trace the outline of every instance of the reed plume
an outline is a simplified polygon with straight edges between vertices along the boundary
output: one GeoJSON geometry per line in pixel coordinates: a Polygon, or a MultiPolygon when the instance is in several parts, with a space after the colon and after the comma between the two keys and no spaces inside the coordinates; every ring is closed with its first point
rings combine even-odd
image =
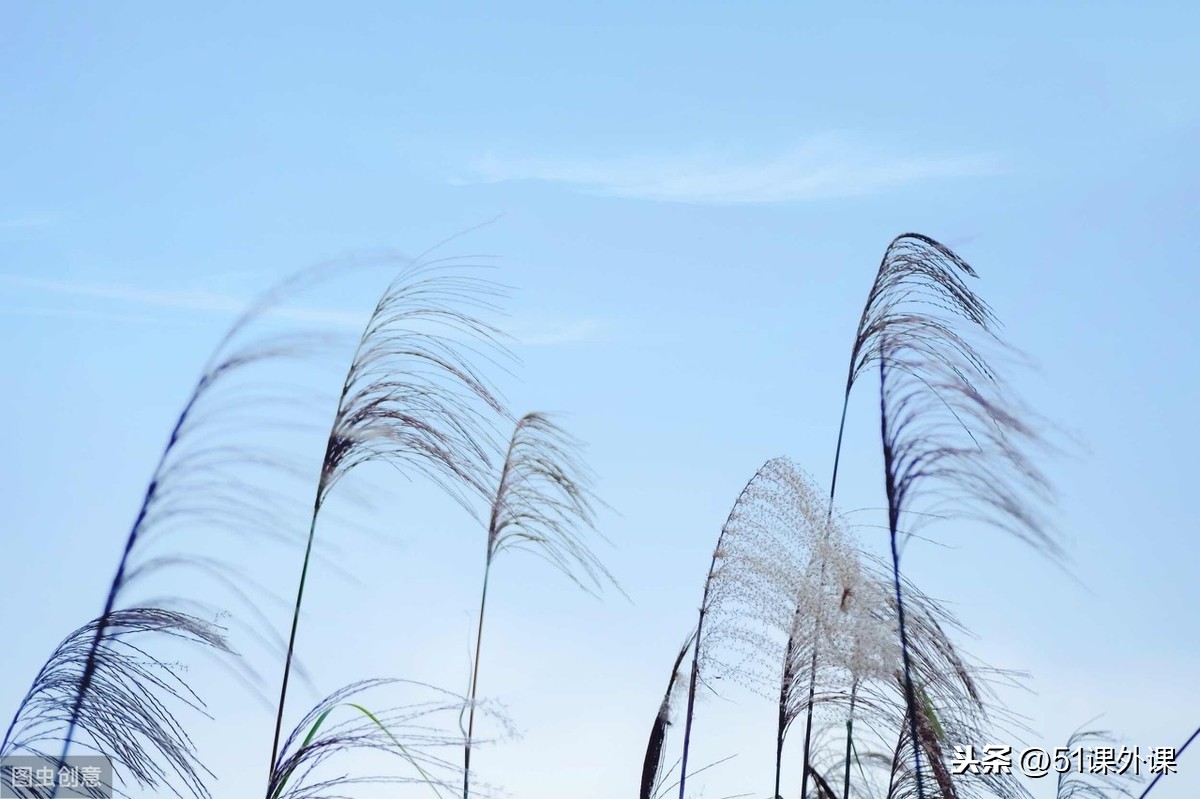
{"type": "MultiPolygon", "coordinates": [[[[863,555],[840,525],[828,524],[823,536],[815,541],[814,549],[795,597],[782,660],[782,677],[779,683],[775,792],[779,794],[784,740],[790,728],[802,713],[806,715],[802,791],[807,787],[807,777],[815,772],[811,763],[813,712],[820,702],[816,689],[820,682],[848,681],[847,751],[850,747],[854,716],[860,688],[865,682],[887,674],[893,663],[894,629],[886,615],[879,612],[887,597],[863,563],[863,555]]],[[[848,791],[848,772],[843,781],[844,792],[848,791]]]]}
{"type": "Polygon", "coordinates": [[[531,412],[518,419],[512,434],[490,506],[485,561],[475,650],[469,689],[468,724],[465,732],[463,797],[469,797],[470,763],[474,730],[474,705],[477,694],[481,646],[489,577],[494,560],[502,550],[525,549],[543,558],[574,582],[584,588],[599,588],[605,583],[614,583],[613,578],[588,547],[584,534],[595,529],[594,497],[591,490],[592,475],[580,458],[578,443],[544,413],[531,412]]]}
{"type": "Polygon", "coordinates": [[[906,681],[902,669],[897,667],[889,684],[882,681],[860,695],[860,708],[864,709],[863,720],[870,718],[874,735],[882,739],[886,729],[899,736],[893,749],[887,757],[868,752],[868,762],[887,764],[888,771],[886,797],[897,799],[926,795],[946,799],[1029,799],[1029,794],[1014,774],[976,770],[960,771],[952,767],[952,758],[962,746],[982,753],[1001,731],[982,704],[963,693],[960,686],[940,675],[934,675],[930,683],[923,682],[923,675],[914,675],[916,706],[911,714],[908,706],[906,681]],[[916,715],[918,736],[912,737],[910,715],[916,715]],[[914,770],[918,761],[912,752],[920,749],[920,775],[914,770]]]}
{"type": "Polygon", "coordinates": [[[458,769],[440,752],[459,747],[462,739],[442,733],[444,722],[438,720],[461,711],[463,698],[425,684],[395,679],[374,679],[354,683],[336,691],[311,708],[284,742],[267,788],[266,799],[333,799],[347,796],[346,792],[356,786],[372,784],[424,784],[435,797],[452,796],[458,769]],[[383,753],[398,761],[398,775],[346,774],[330,768],[331,761],[356,753],[360,754],[371,751],[383,753]],[[367,707],[368,694],[380,694],[380,689],[397,688],[425,693],[424,699],[376,711],[367,707]]]}
{"type": "Polygon", "coordinates": [[[113,610],[103,621],[105,632],[97,648],[93,648],[100,619],[73,632],[57,647],[37,675],[0,743],[0,756],[23,754],[36,755],[60,767],[67,762],[61,751],[66,742],[64,729],[87,733],[80,744],[93,753],[108,755],[127,778],[146,788],[166,788],[177,795],[207,796],[205,777],[211,776],[195,756],[191,742],[175,715],[184,707],[204,714],[204,704],[181,677],[179,665],[150,655],[148,643],[165,637],[229,653],[228,646],[215,625],[189,615],[153,608],[113,610]],[[88,690],[81,690],[85,673],[89,675],[88,690]]]}
{"type": "Polygon", "coordinates": [[[756,625],[746,625],[749,620],[772,620],[775,628],[788,625],[793,616],[797,582],[812,541],[824,538],[825,527],[831,523],[827,503],[811,487],[811,481],[786,459],[776,457],[763,465],[741,492],[719,534],[705,582],[700,608],[688,687],[679,796],[683,799],[696,693],[703,664],[708,663],[733,676],[755,682],[762,669],[758,643],[764,643],[756,625]],[[723,650],[742,655],[730,659],[723,650]]]}
{"type": "MultiPolygon", "coordinates": [[[[203,768],[186,733],[173,715],[183,705],[198,709],[202,705],[178,678],[175,669],[149,653],[154,637],[185,641],[226,655],[233,655],[220,628],[196,615],[171,609],[171,605],[213,610],[209,602],[173,596],[125,608],[126,596],[138,580],[172,567],[196,567],[198,559],[153,553],[153,543],[165,540],[185,522],[203,524],[210,534],[216,529],[279,532],[256,510],[264,495],[221,470],[232,461],[254,462],[256,454],[220,439],[223,402],[235,404],[248,401],[238,395],[238,377],[258,364],[296,356],[309,350],[316,339],[300,335],[248,336],[250,325],[296,291],[327,276],[333,265],[326,264],[294,274],[262,294],[231,326],[215,348],[177,418],[149,482],[124,545],[100,615],[71,634],[52,654],[16,711],[3,744],[10,750],[30,743],[30,730],[41,747],[55,735],[62,749],[53,762],[64,763],[76,738],[82,733],[90,748],[111,754],[115,770],[148,787],[207,796],[203,768]]],[[[226,659],[226,664],[244,676],[254,677],[237,659],[226,659]]],[[[270,457],[258,460],[258,465],[271,465],[270,457]]]]}
{"type": "MultiPolygon", "coordinates": [[[[1126,773],[1089,773],[1082,770],[1069,769],[1058,774],[1056,786],[1056,799],[1117,799],[1121,797],[1133,799],[1140,780],[1135,775],[1126,773]]],[[[1094,753],[1098,747],[1103,746],[1114,749],[1111,733],[1102,730],[1080,729],[1071,735],[1066,744],[1066,749],[1071,752],[1087,747],[1094,753]]]]}
{"type": "MultiPolygon", "coordinates": [[[[1005,393],[985,351],[998,343],[994,313],[969,287],[964,278],[975,278],[974,269],[942,244],[916,233],[898,236],[886,250],[858,326],[847,379],[847,394],[865,370],[877,364],[880,377],[880,418],[893,574],[912,740],[920,741],[919,721],[912,681],[900,570],[900,543],[914,528],[902,529],[900,518],[910,511],[918,488],[933,502],[923,508],[925,514],[977,518],[993,523],[1046,550],[1057,553],[1057,545],[1032,505],[1048,496],[1048,483],[1025,453],[1040,440],[1005,393]]],[[[917,793],[922,796],[921,746],[912,746],[917,793]]]]}
{"type": "Polygon", "coordinates": [[[684,799],[687,774],[687,766],[697,684],[699,680],[701,649],[705,633],[705,619],[710,609],[710,605],[715,579],[719,572],[719,561],[725,555],[722,548],[727,536],[734,529],[740,504],[749,497],[759,481],[769,479],[764,476],[773,463],[768,461],[743,488],[719,534],[705,582],[699,610],[688,683],[688,691],[684,725],[679,786],[679,799],[684,799]]]}
{"type": "Polygon", "coordinates": [[[498,292],[494,283],[452,272],[447,261],[425,262],[419,259],[401,271],[380,297],[361,335],[343,383],[322,460],[298,582],[277,707],[269,774],[277,774],[284,712],[306,582],[310,566],[318,519],[333,488],[357,467],[374,461],[386,462],[406,475],[426,477],[467,507],[471,496],[487,496],[486,476],[493,453],[489,412],[506,414],[500,400],[471,362],[470,356],[490,357],[502,353],[496,330],[473,315],[492,308],[487,300],[498,292]]]}
{"type": "MultiPolygon", "coordinates": [[[[905,696],[895,696],[895,686],[903,686],[903,660],[898,633],[898,607],[890,590],[892,576],[883,563],[859,550],[843,530],[833,525],[818,539],[802,580],[784,658],[780,684],[776,760],[776,790],[779,794],[782,742],[790,725],[804,713],[811,719],[816,707],[838,708],[847,715],[841,796],[848,797],[855,721],[870,734],[881,735],[894,728],[896,719],[905,719],[905,696]],[[819,693],[796,678],[812,663],[811,653],[819,648],[817,683],[846,687],[819,693]]],[[[931,714],[951,715],[955,720],[954,730],[969,737],[966,742],[982,741],[992,729],[988,682],[997,676],[1012,680],[1016,675],[976,665],[953,642],[951,634],[963,630],[960,622],[935,600],[904,579],[911,671],[931,714]]],[[[939,748],[935,777],[947,782],[939,748]]],[[[805,774],[813,776],[812,747],[805,774]]],[[[933,752],[927,733],[923,751],[933,752]]]]}
{"type": "MultiPolygon", "coordinates": [[[[850,397],[856,381],[877,358],[877,341],[886,329],[909,326],[935,340],[939,329],[953,337],[952,329],[927,314],[929,309],[947,304],[938,294],[944,294],[967,310],[971,319],[985,326],[993,320],[990,309],[975,297],[956,274],[955,269],[973,277],[975,273],[965,262],[933,240],[918,234],[905,234],[895,239],[886,252],[859,321],[849,362],[837,435],[829,494],[831,504],[835,498],[850,397]],[[927,258],[926,248],[934,254],[927,258]]],[[[817,651],[811,655],[809,681],[809,706],[803,755],[804,766],[800,799],[806,799],[810,738],[812,697],[816,689],[817,651]]]]}

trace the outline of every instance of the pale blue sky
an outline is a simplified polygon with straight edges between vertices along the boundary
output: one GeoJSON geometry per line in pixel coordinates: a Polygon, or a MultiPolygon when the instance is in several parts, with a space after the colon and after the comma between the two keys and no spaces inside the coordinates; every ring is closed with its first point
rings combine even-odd
{"type": "MultiPolygon", "coordinates": [[[[1036,694],[1011,697],[1049,747],[1095,715],[1142,747],[1175,745],[1200,722],[1200,584],[1192,540],[1195,532],[1197,276],[1193,243],[1200,197],[1200,14],[1192,4],[874,4],[840,8],[785,4],[314,5],[9,3],[0,8],[0,315],[4,565],[0,710],[5,718],[59,637],[96,614],[150,469],[200,365],[237,308],[277,277],[327,258],[391,248],[414,254],[451,234],[502,214],[446,251],[499,256],[497,278],[515,288],[504,323],[524,364],[500,383],[516,409],[560,410],[590,449],[613,548],[601,552],[634,601],[589,599],[530,559],[497,565],[480,691],[504,701],[524,740],[481,752],[479,766],[520,798],[630,796],[672,653],[691,622],[714,537],[740,487],[766,458],[786,453],[827,481],[845,363],[858,314],[883,249],[894,235],[914,229],[955,246],[983,275],[978,288],[1040,368],[1016,381],[1027,399],[1086,443],[1050,467],[1079,585],[1022,547],[986,531],[932,530],[950,549],[915,542],[905,557],[910,575],[953,604],[980,638],[970,649],[994,665],[1031,670],[1036,694]]],[[[321,690],[361,677],[395,674],[462,686],[483,543],[469,518],[407,487],[392,558],[355,536],[341,538],[341,564],[366,586],[318,572],[301,641],[321,690]]],[[[198,732],[228,796],[254,795],[269,752],[270,719],[233,689],[212,699],[227,724],[198,732]]],[[[852,508],[879,506],[878,429],[867,389],[853,407],[842,504],[852,508]]],[[[741,696],[733,716],[724,702],[705,702],[697,719],[697,760],[723,757],[763,730],[746,719],[762,710],[741,696]]],[[[361,318],[386,275],[366,272],[297,302],[298,317],[341,324],[361,318]]],[[[713,772],[706,796],[753,790],[769,745],[713,772]]],[[[1200,785],[1198,751],[1155,799],[1192,798],[1200,785]]]]}

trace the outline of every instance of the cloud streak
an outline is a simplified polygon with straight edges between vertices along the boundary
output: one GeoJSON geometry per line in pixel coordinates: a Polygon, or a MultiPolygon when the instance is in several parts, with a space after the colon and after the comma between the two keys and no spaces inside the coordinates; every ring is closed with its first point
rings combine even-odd
{"type": "MultiPolygon", "coordinates": [[[[251,302],[243,297],[209,291],[148,289],[136,286],[38,278],[20,275],[0,274],[0,284],[62,296],[71,296],[112,301],[128,305],[178,311],[210,312],[232,315],[242,313],[251,302]]],[[[547,346],[594,342],[604,339],[604,326],[595,318],[577,319],[537,319],[511,320],[502,328],[516,343],[527,346],[547,346]]],[[[370,315],[366,312],[358,313],[329,309],[280,307],[267,310],[266,316],[298,322],[324,325],[359,333],[370,315]]],[[[163,318],[87,308],[63,308],[8,305],[0,308],[0,314],[51,317],[64,317],[136,323],[163,323],[163,318]]]]}
{"type": "Polygon", "coordinates": [[[893,156],[833,134],[813,137],[785,151],[756,159],[736,159],[710,152],[697,152],[684,156],[565,160],[534,158],[501,158],[491,153],[469,164],[469,176],[454,183],[494,183],[520,180],[562,184],[590,194],[657,201],[698,204],[772,204],[869,195],[913,183],[937,179],[992,176],[1002,171],[997,158],[981,155],[893,156]]]}
{"type": "Polygon", "coordinates": [[[0,317],[7,316],[26,316],[73,319],[84,319],[94,321],[98,321],[143,324],[163,324],[169,321],[166,317],[158,317],[134,314],[125,314],[74,308],[37,307],[21,306],[0,306],[0,317]]]}
{"type": "MultiPolygon", "coordinates": [[[[159,308],[237,314],[246,310],[250,303],[247,299],[232,295],[200,290],[173,290],[151,289],[118,284],[105,284],[36,278],[16,275],[0,275],[0,282],[13,286],[34,289],[56,294],[109,300],[159,308]]],[[[331,326],[360,329],[367,319],[366,314],[323,309],[301,308],[274,308],[267,312],[269,316],[296,321],[327,324],[331,326]]]]}

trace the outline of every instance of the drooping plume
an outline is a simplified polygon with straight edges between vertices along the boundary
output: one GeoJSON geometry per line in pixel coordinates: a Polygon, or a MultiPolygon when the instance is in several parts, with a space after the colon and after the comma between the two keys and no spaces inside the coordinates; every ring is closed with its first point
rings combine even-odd
{"type": "MultiPolygon", "coordinates": [[[[1057,553],[1056,544],[1036,506],[1048,500],[1048,484],[1028,453],[1041,443],[1036,429],[1007,393],[991,361],[993,351],[1002,348],[995,334],[996,320],[990,308],[966,284],[975,271],[949,249],[926,236],[906,233],[888,246],[858,326],[847,381],[847,392],[868,368],[876,364],[880,380],[880,420],[894,588],[902,649],[910,741],[921,741],[920,712],[912,679],[900,567],[900,544],[922,520],[933,518],[972,518],[993,523],[1044,549],[1057,553]]],[[[916,792],[922,796],[924,773],[920,763],[923,746],[913,745],[916,792]]]]}
{"type": "Polygon", "coordinates": [[[332,489],[357,467],[373,462],[386,462],[408,476],[428,479],[469,508],[472,498],[487,497],[489,468],[496,453],[492,415],[508,415],[496,394],[473,362],[473,358],[491,359],[503,354],[496,330],[475,315],[491,308],[488,300],[498,292],[491,282],[460,274],[443,262],[417,262],[404,269],[382,294],[365,327],[352,358],[339,398],[322,462],[297,589],[276,714],[270,773],[277,771],[283,721],[304,592],[311,562],[318,519],[332,489]]]}
{"type": "Polygon", "coordinates": [[[906,234],[895,239],[887,249],[858,326],[847,381],[847,391],[873,365],[881,378],[880,401],[890,525],[898,535],[915,530],[921,519],[908,519],[901,528],[898,515],[912,509],[917,487],[924,497],[921,518],[968,516],[993,523],[1056,555],[1055,539],[1038,510],[1049,497],[1049,485],[1030,455],[1043,445],[1032,415],[1008,392],[994,363],[1007,349],[996,336],[998,322],[990,307],[972,291],[966,280],[977,277],[972,267],[943,245],[919,234],[906,234]]]}
{"type": "Polygon", "coordinates": [[[211,775],[197,759],[190,740],[175,715],[185,708],[203,714],[204,705],[182,678],[180,666],[149,654],[149,643],[167,638],[228,653],[227,645],[216,626],[185,614],[158,609],[115,610],[104,619],[104,633],[97,648],[93,648],[100,619],[73,632],[58,646],[38,674],[6,732],[0,752],[7,755],[36,755],[59,765],[66,732],[73,720],[85,739],[79,744],[87,753],[108,753],[124,780],[148,789],[166,789],[177,795],[208,796],[206,781],[211,775]],[[88,690],[82,690],[84,675],[89,674],[88,690]]]}
{"type": "Polygon", "coordinates": [[[471,758],[482,636],[489,578],[495,557],[504,550],[525,550],[544,559],[574,582],[591,591],[616,582],[591,550],[585,534],[595,531],[595,500],[591,487],[593,476],[579,456],[579,444],[545,414],[534,412],[525,414],[515,425],[490,505],[484,572],[472,673],[468,693],[470,698],[464,748],[464,799],[469,798],[471,758]]]}
{"type": "MultiPolygon", "coordinates": [[[[1108,773],[1093,771],[1089,768],[1082,770],[1072,768],[1057,775],[1056,799],[1135,799],[1144,780],[1131,770],[1120,771],[1113,769],[1108,773]]],[[[1073,733],[1066,742],[1066,750],[1072,753],[1082,749],[1092,757],[1102,746],[1115,752],[1116,748],[1111,732],[1092,729],[1080,729],[1073,733]]]]}
{"type": "Polygon", "coordinates": [[[680,799],[684,797],[695,697],[702,669],[710,668],[755,685],[764,685],[763,675],[783,660],[783,643],[772,639],[770,630],[790,629],[804,568],[814,542],[824,540],[833,522],[828,503],[807,477],[785,458],[776,458],[765,463],[741,492],[719,534],[702,595],[689,683],[681,766],[680,799]],[[779,655],[771,661],[771,651],[779,655]]]}
{"type": "MultiPolygon", "coordinates": [[[[129,598],[131,588],[146,577],[179,568],[227,572],[228,564],[171,553],[172,539],[185,525],[201,525],[210,536],[217,532],[279,534],[263,507],[268,497],[229,471],[232,464],[275,466],[271,459],[231,441],[226,410],[232,405],[247,405],[237,378],[254,366],[306,353],[317,340],[300,335],[250,336],[246,329],[288,296],[328,274],[328,265],[295,274],[261,295],[233,324],[214,351],[176,419],[128,534],[99,617],[72,633],[52,654],[17,710],[0,747],[0,756],[35,750],[60,765],[76,742],[85,749],[110,753],[117,778],[180,795],[207,796],[206,772],[175,714],[204,707],[180,677],[178,668],[153,654],[157,643],[184,643],[231,656],[223,630],[197,613],[215,616],[218,610],[207,598],[172,595],[151,600],[129,598]],[[49,752],[50,742],[57,742],[59,753],[49,752]]],[[[223,661],[243,678],[254,678],[236,658],[223,661]]]]}
{"type": "Polygon", "coordinates": [[[429,685],[403,680],[374,679],[347,685],[316,704],[301,720],[283,744],[264,799],[333,799],[348,796],[355,786],[381,784],[424,786],[419,792],[435,797],[453,796],[459,771],[448,756],[461,745],[461,739],[442,732],[451,718],[462,710],[465,699],[429,685]],[[385,774],[374,774],[362,767],[371,752],[386,756],[392,763],[385,774]],[[409,701],[382,709],[374,706],[375,698],[399,690],[413,697],[409,701]],[[338,762],[353,756],[355,764],[353,776],[338,762]]]}

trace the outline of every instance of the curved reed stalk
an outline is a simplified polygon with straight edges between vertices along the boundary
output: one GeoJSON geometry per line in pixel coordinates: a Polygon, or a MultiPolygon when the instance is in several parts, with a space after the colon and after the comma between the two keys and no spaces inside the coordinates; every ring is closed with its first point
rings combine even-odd
{"type": "Polygon", "coordinates": [[[519,419],[510,440],[490,508],[485,562],[476,641],[469,691],[468,720],[464,748],[463,799],[469,796],[470,769],[481,646],[489,576],[495,557],[505,549],[526,549],[543,558],[581,587],[601,587],[605,582],[616,583],[585,543],[582,532],[595,529],[594,499],[590,487],[592,476],[578,456],[578,444],[543,413],[531,412],[519,419]]]}
{"type": "Polygon", "coordinates": [[[813,542],[826,538],[825,528],[832,523],[827,504],[807,479],[785,458],[774,458],[763,465],[741,492],[721,530],[704,586],[689,680],[681,765],[680,798],[684,796],[695,697],[702,663],[709,661],[732,675],[754,681],[763,643],[742,623],[750,619],[767,620],[772,628],[788,627],[793,616],[800,575],[813,542]],[[740,661],[723,661],[718,645],[723,641],[750,650],[740,661]],[[705,624],[714,618],[718,624],[705,624]]]}
{"type": "Polygon", "coordinates": [[[680,668],[687,653],[694,643],[695,637],[693,632],[681,647],[673,665],[669,681],[649,736],[643,767],[639,795],[639,799],[654,799],[660,787],[664,754],[664,746],[672,710],[673,699],[681,678],[680,668]]]}
{"type": "Polygon", "coordinates": [[[756,483],[764,478],[765,471],[771,466],[772,462],[768,462],[751,479],[742,490],[719,534],[706,578],[699,611],[688,684],[687,702],[685,716],[679,785],[679,799],[684,799],[687,774],[687,766],[690,744],[690,738],[694,712],[696,689],[699,677],[700,654],[705,630],[705,618],[710,608],[710,598],[719,566],[718,560],[724,555],[722,547],[727,537],[735,527],[739,506],[748,497],[756,483]]]}
{"type": "MultiPolygon", "coordinates": [[[[1049,551],[1058,551],[1043,522],[1027,503],[1047,498],[1048,484],[1024,452],[1039,439],[1031,426],[1022,421],[1002,392],[1000,384],[983,351],[987,344],[997,344],[995,315],[963,279],[976,277],[974,270],[948,248],[928,237],[910,233],[897,237],[886,250],[859,323],[848,369],[846,395],[870,366],[878,364],[880,379],[880,408],[893,578],[905,666],[907,702],[910,706],[910,738],[919,740],[918,721],[911,684],[900,565],[901,516],[908,511],[917,486],[927,486],[926,495],[945,500],[938,510],[990,521],[1049,551]]],[[[921,794],[920,747],[913,747],[917,788],[921,794]]]]}
{"type": "MultiPolygon", "coordinates": [[[[885,331],[906,328],[936,350],[938,339],[955,340],[957,336],[950,325],[937,318],[936,309],[951,308],[981,328],[988,329],[995,321],[990,308],[971,292],[959,274],[975,278],[975,272],[968,264],[947,248],[930,238],[919,234],[907,233],[895,238],[886,250],[858,324],[849,362],[836,443],[829,495],[831,504],[835,497],[850,396],[857,380],[878,357],[877,347],[879,339],[885,331]]],[[[810,747],[809,734],[806,730],[801,798],[805,799],[810,747]]],[[[816,652],[814,652],[809,675],[810,701],[815,688],[816,652]]],[[[810,710],[806,727],[811,727],[812,718],[810,710]]]]}
{"type": "Polygon", "coordinates": [[[472,314],[491,307],[486,300],[498,291],[493,283],[448,272],[447,262],[417,262],[404,269],[382,294],[363,331],[348,368],[325,447],[300,571],[277,707],[269,774],[277,773],[283,721],[304,592],[310,566],[318,519],[332,489],[357,466],[381,460],[405,473],[422,475],[468,506],[468,495],[487,495],[486,476],[492,452],[487,411],[506,413],[489,385],[468,360],[482,348],[498,354],[497,331],[472,314]]]}
{"type": "MultiPolygon", "coordinates": [[[[857,380],[877,357],[875,346],[879,336],[890,327],[910,324],[927,316],[927,308],[955,304],[965,309],[973,321],[985,327],[993,320],[990,309],[971,293],[955,271],[974,277],[972,268],[946,248],[925,236],[909,233],[898,237],[889,245],[877,274],[858,324],[849,362],[836,443],[829,495],[831,504],[835,497],[850,396],[857,380]]],[[[803,756],[802,799],[806,799],[810,739],[812,696],[816,689],[816,650],[810,663],[809,686],[809,707],[803,756]]],[[[933,319],[928,319],[932,326],[926,331],[934,340],[940,323],[933,319]]],[[[953,335],[947,326],[946,333],[953,335]]]]}
{"type": "MultiPolygon", "coordinates": [[[[330,264],[297,273],[262,294],[230,327],[209,359],[174,424],[128,534],[100,615],[67,638],[45,665],[9,725],[9,736],[20,729],[62,727],[60,762],[64,762],[80,732],[94,746],[113,752],[115,768],[127,768],[133,778],[151,787],[163,787],[177,793],[180,788],[166,780],[170,770],[194,796],[208,796],[201,777],[204,772],[187,737],[167,707],[171,700],[191,695],[172,676],[171,669],[144,652],[140,643],[131,654],[131,635],[163,635],[231,653],[219,629],[198,617],[155,606],[121,607],[127,591],[138,579],[168,566],[191,565],[190,558],[145,556],[149,543],[168,534],[183,518],[231,528],[267,529],[270,521],[256,517],[247,497],[254,492],[218,475],[216,464],[234,457],[249,457],[243,450],[233,454],[225,445],[205,446],[203,436],[221,416],[205,410],[235,376],[260,363],[300,354],[312,341],[306,337],[284,336],[246,342],[244,334],[250,324],[295,291],[326,275],[330,264]],[[110,715],[103,703],[117,701],[110,715]]],[[[13,746],[14,737],[6,736],[6,745],[13,746]]]]}
{"type": "MultiPolygon", "coordinates": [[[[997,402],[976,390],[962,375],[967,363],[952,364],[943,359],[911,358],[904,346],[886,338],[882,343],[880,366],[881,427],[893,572],[902,646],[905,653],[908,702],[916,702],[911,684],[900,567],[901,516],[908,508],[917,488],[930,483],[941,503],[931,509],[994,522],[1029,542],[1053,549],[1052,540],[1027,502],[1045,493],[1046,483],[1023,453],[1022,444],[1037,441],[1033,430],[997,402]]],[[[915,711],[911,720],[913,739],[917,738],[915,711]]],[[[915,767],[919,788],[921,777],[919,764],[915,767]]],[[[919,762],[920,748],[914,748],[914,756],[919,762]]]]}

